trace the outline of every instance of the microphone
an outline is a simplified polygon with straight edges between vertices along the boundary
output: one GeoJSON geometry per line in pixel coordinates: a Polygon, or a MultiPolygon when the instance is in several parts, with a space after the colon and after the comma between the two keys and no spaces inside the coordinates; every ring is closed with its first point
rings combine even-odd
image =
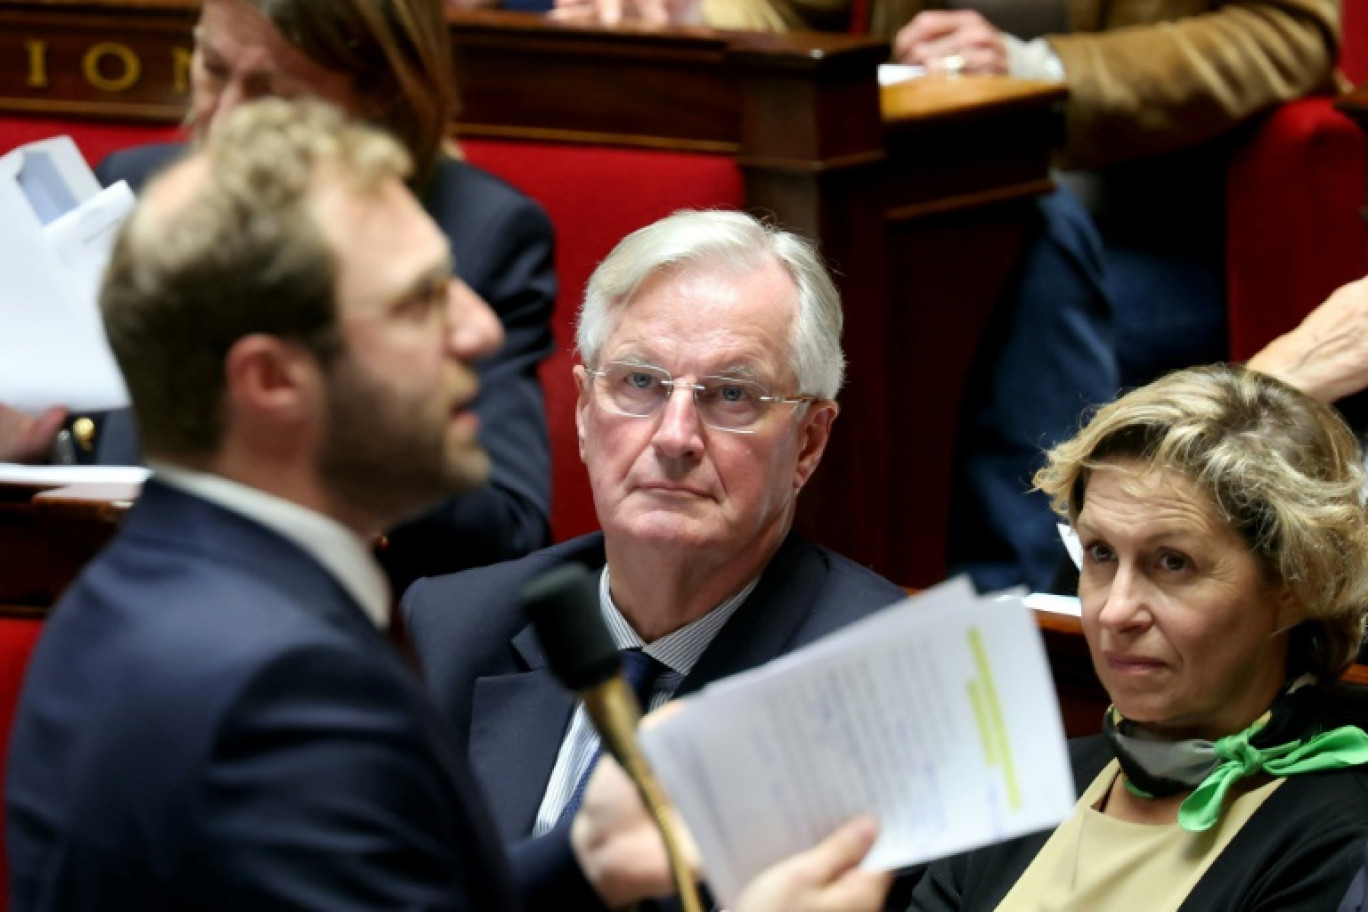
{"type": "Polygon", "coordinates": [[[641,712],[634,694],[622,674],[621,660],[602,619],[596,583],[585,566],[572,563],[557,567],[530,581],[523,590],[523,600],[553,672],[563,685],[578,694],[605,748],[633,781],[663,840],[683,912],[702,912],[703,908],[669,816],[669,801],[646,760],[635,735],[641,712]]]}

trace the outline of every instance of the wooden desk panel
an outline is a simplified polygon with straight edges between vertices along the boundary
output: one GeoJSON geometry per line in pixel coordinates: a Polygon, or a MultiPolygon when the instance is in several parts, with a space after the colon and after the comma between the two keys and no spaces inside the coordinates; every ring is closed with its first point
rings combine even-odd
{"type": "Polygon", "coordinates": [[[0,483],[0,616],[32,616],[44,614],[89,559],[108,541],[122,516],[140,492],[137,485],[32,486],[0,483]]]}
{"type": "MultiPolygon", "coordinates": [[[[717,33],[702,29],[601,29],[558,25],[530,15],[484,12],[449,15],[464,106],[459,130],[463,135],[700,151],[733,157],[743,173],[748,206],[817,241],[834,269],[846,303],[849,382],[842,397],[843,411],[823,465],[800,499],[798,527],[811,537],[894,579],[923,586],[942,579],[949,479],[959,394],[979,336],[1022,243],[1033,197],[1049,190],[1048,153],[1063,92],[1058,86],[989,79],[930,80],[880,91],[874,74],[888,47],[880,42],[846,35],[717,33]]],[[[0,112],[45,112],[146,122],[175,120],[183,109],[194,2],[185,0],[9,0],[0,7],[0,112]]]]}
{"type": "Polygon", "coordinates": [[[198,5],[179,0],[131,0],[119,3],[47,1],[43,2],[8,2],[0,7],[0,110],[167,122],[182,118],[189,90],[190,36],[198,5]]]}

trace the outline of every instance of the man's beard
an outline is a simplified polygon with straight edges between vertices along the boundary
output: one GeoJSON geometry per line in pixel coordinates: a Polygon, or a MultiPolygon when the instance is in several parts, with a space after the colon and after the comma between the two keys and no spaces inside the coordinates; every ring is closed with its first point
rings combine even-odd
{"type": "Polygon", "coordinates": [[[343,354],[330,368],[327,397],[328,422],[317,464],[322,481],[341,502],[392,522],[421,510],[447,494],[474,489],[488,480],[489,458],[473,443],[459,453],[449,454],[447,440],[451,417],[446,409],[438,414],[433,407],[434,392],[417,393],[406,396],[368,377],[355,361],[343,354]]]}

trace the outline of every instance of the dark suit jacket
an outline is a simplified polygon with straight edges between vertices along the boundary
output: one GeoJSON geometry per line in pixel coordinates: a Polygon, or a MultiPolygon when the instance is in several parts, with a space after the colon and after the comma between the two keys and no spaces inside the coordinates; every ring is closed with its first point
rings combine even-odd
{"type": "Polygon", "coordinates": [[[1368,906],[1368,862],[1358,871],[1343,901],[1339,908],[1339,912],[1363,912],[1368,906]]]}
{"type": "MultiPolygon", "coordinates": [[[[482,296],[499,316],[507,338],[502,349],[479,364],[482,391],[474,406],[481,420],[481,439],[493,462],[491,482],[479,490],[448,501],[394,529],[382,560],[397,593],[418,576],[449,572],[522,556],[549,543],[550,487],[550,452],[537,366],[555,347],[550,324],[555,295],[552,228],[541,207],[502,181],[463,162],[445,158],[422,198],[426,209],[445,233],[455,258],[456,274],[482,296]]],[[[180,143],[146,146],[115,153],[101,163],[96,172],[103,184],[125,179],[135,191],[185,149],[180,143]]],[[[135,464],[141,461],[130,413],[116,412],[104,417],[93,459],[102,464],[135,464]]]]}
{"type": "MultiPolygon", "coordinates": [[[[544,860],[559,844],[565,864],[569,864],[564,827],[542,840],[527,841],[576,701],[551,675],[539,644],[522,611],[519,596],[525,582],[562,563],[577,562],[599,571],[606,562],[601,532],[548,548],[522,559],[441,578],[419,580],[403,600],[404,615],[433,696],[443,716],[454,724],[456,734],[485,790],[499,830],[520,863],[530,853],[541,853],[544,871],[555,867],[544,860]]],[[[695,691],[710,682],[769,661],[903,598],[905,593],[892,583],[832,552],[790,535],[766,568],[757,587],[718,634],[678,690],[679,696],[695,691]]],[[[538,903],[538,889],[524,878],[525,896],[538,903]]]]}
{"type": "Polygon", "coordinates": [[[57,606],[31,661],[17,713],[7,770],[6,838],[15,910],[300,909],[512,909],[516,904],[503,859],[468,771],[411,671],[338,582],[295,544],[243,517],[153,480],[108,548],[90,564],[57,606]]]}

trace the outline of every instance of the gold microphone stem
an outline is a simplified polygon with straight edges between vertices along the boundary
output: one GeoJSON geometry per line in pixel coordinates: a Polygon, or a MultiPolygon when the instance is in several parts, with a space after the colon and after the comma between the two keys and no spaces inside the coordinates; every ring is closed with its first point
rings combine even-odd
{"type": "Polygon", "coordinates": [[[704,912],[689,866],[682,852],[680,840],[669,812],[669,801],[645,758],[634,735],[640,714],[635,696],[623,680],[615,677],[584,696],[586,708],[595,722],[605,747],[623,768],[636,786],[645,806],[655,822],[663,840],[673,879],[683,912],[704,912]]]}

